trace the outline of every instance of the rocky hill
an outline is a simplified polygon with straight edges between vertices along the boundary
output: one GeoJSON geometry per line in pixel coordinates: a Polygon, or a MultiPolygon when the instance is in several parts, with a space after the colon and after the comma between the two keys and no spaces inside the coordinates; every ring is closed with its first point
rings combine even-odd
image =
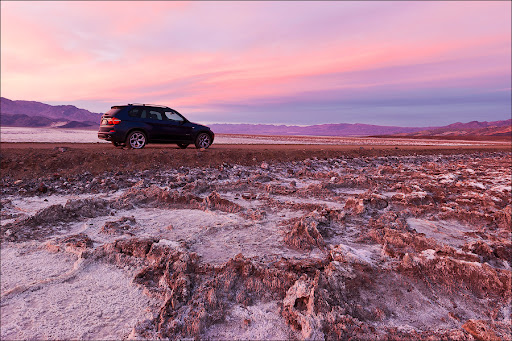
{"type": "Polygon", "coordinates": [[[0,117],[0,126],[23,127],[46,127],[69,128],[97,128],[97,123],[90,121],[69,121],[64,119],[52,118],[37,115],[35,116],[30,116],[23,114],[6,114],[2,113],[0,117]]]}
{"type": "Polygon", "coordinates": [[[401,133],[400,136],[437,136],[454,137],[461,136],[459,137],[468,136],[512,136],[512,119],[496,121],[489,122],[485,121],[482,122],[476,121],[465,123],[458,122],[447,126],[432,129],[427,129],[412,133],[401,133]]]}
{"type": "Polygon", "coordinates": [[[50,126],[58,121],[57,120],[42,116],[38,115],[34,116],[30,116],[23,114],[8,114],[2,113],[0,117],[0,122],[1,126],[9,126],[32,127],[39,127],[50,126]]]}
{"type": "Polygon", "coordinates": [[[50,126],[58,122],[65,124],[72,121],[84,122],[88,125],[95,124],[100,120],[101,114],[97,113],[93,113],[85,109],[81,109],[71,105],[60,105],[54,106],[39,102],[18,100],[13,101],[3,97],[0,97],[0,106],[1,122],[2,126],[12,126],[35,127],[50,126]]]}

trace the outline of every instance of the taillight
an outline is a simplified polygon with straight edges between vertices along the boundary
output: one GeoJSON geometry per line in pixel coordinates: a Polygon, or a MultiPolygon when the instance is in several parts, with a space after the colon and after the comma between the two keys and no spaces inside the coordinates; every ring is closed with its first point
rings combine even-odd
{"type": "Polygon", "coordinates": [[[121,123],[121,120],[118,118],[110,118],[107,120],[107,124],[110,125],[115,125],[121,123]]]}

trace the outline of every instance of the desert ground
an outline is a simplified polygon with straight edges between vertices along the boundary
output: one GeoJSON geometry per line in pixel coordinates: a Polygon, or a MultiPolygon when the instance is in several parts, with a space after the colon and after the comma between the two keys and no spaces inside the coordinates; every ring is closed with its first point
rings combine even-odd
{"type": "Polygon", "coordinates": [[[511,273],[512,155],[511,144],[481,141],[469,143],[410,143],[406,141],[389,143],[337,144],[216,144],[206,150],[152,144],[141,150],[122,149],[106,144],[51,143],[1,143],[1,264],[0,339],[5,340],[32,339],[260,339],[345,339],[398,340],[426,339],[480,340],[511,339],[511,273]]]}

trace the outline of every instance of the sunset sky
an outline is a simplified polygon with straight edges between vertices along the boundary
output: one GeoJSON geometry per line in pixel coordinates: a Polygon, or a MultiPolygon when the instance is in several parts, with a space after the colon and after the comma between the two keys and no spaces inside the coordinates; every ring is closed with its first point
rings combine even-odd
{"type": "Polygon", "coordinates": [[[187,2],[1,1],[1,96],[14,100],[32,100],[52,104],[70,104],[96,112],[106,112],[112,105],[136,102],[168,105],[196,122],[308,124],[335,123],[357,123],[410,126],[431,126],[476,120],[489,121],[508,119],[511,114],[511,1],[405,1],[387,2],[383,1],[219,2],[187,2]]]}

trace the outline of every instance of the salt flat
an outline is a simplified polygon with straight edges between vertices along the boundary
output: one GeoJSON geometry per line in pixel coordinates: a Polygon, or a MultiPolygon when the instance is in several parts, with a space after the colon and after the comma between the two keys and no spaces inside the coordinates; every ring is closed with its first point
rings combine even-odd
{"type": "MultiPolygon", "coordinates": [[[[217,134],[214,143],[231,145],[260,144],[278,145],[285,144],[342,145],[350,145],[371,146],[382,145],[437,146],[469,146],[486,144],[487,145],[506,145],[511,143],[502,141],[473,141],[461,139],[459,140],[386,138],[350,137],[306,136],[267,136],[251,135],[229,134],[217,134]]],[[[31,142],[44,143],[55,143],[59,142],[68,143],[110,143],[97,138],[97,130],[77,129],[41,128],[9,127],[0,127],[1,141],[13,143],[31,142]]]]}
{"type": "MultiPolygon", "coordinates": [[[[177,151],[183,156],[193,153],[205,164],[176,167],[149,167],[139,170],[97,170],[85,168],[47,168],[47,174],[33,167],[35,177],[18,177],[17,164],[6,162],[2,184],[1,219],[1,339],[111,339],[136,338],[157,339],[208,338],[251,339],[256,336],[266,339],[401,338],[510,338],[511,268],[511,152],[472,151],[422,155],[364,156],[355,154],[297,159],[261,161],[256,151],[244,151],[254,156],[239,162],[229,158],[210,167],[204,158],[227,154],[223,149],[200,153],[194,150],[177,151]]],[[[74,154],[73,147],[63,150],[31,149],[34,158],[48,150],[55,163],[74,154]]],[[[174,149],[148,148],[141,155],[174,153],[174,149]]],[[[98,159],[107,162],[110,153],[98,148],[98,159]]],[[[112,149],[111,154],[122,153],[125,161],[132,151],[112,149]]],[[[4,161],[12,157],[8,149],[4,161]]]]}

